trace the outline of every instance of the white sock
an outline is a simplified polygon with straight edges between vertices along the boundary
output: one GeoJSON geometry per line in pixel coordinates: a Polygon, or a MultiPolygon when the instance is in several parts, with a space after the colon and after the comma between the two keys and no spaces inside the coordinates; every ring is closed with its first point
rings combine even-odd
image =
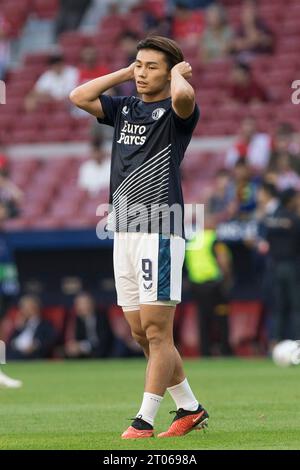
{"type": "Polygon", "coordinates": [[[142,419],[148,423],[153,426],[155,417],[158,411],[161,402],[163,398],[163,397],[151,393],[145,392],[143,396],[143,399],[141,407],[139,411],[136,416],[142,419]]]}
{"type": "Polygon", "coordinates": [[[183,408],[185,410],[194,411],[199,407],[199,403],[194,395],[186,377],[185,377],[184,381],[174,386],[167,388],[168,391],[175,402],[178,410],[179,408],[183,408]]]}

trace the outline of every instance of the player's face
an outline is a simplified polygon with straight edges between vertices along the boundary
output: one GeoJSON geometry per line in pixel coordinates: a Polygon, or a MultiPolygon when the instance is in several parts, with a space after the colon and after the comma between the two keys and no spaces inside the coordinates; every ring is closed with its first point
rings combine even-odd
{"type": "Polygon", "coordinates": [[[139,50],[136,59],[136,64],[134,74],[138,93],[148,95],[156,95],[168,89],[170,84],[170,72],[164,54],[161,52],[150,49],[139,50]]]}

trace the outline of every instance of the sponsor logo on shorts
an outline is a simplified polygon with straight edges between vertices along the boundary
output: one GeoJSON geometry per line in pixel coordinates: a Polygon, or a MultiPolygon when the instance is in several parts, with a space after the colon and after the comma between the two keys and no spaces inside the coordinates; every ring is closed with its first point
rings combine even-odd
{"type": "Polygon", "coordinates": [[[151,283],[147,285],[144,283],[143,284],[144,290],[145,290],[149,291],[152,287],[153,285],[152,281],[151,283]]]}

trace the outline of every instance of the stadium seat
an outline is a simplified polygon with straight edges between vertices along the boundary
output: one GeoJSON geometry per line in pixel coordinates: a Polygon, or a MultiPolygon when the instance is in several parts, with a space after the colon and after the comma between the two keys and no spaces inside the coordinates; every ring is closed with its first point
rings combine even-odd
{"type": "Polygon", "coordinates": [[[34,12],[41,18],[53,18],[56,14],[58,10],[59,4],[59,0],[31,0],[32,2],[32,7],[34,12]]]}

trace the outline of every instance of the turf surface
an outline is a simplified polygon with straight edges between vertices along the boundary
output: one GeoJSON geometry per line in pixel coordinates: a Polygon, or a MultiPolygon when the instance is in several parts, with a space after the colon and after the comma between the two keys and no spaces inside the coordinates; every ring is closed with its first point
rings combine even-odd
{"type": "MultiPolygon", "coordinates": [[[[143,385],[143,374],[145,365],[144,360],[68,362],[11,363],[3,367],[4,372],[25,382],[21,390],[0,390],[0,449],[145,449],[149,450],[170,449],[300,449],[300,366],[281,370],[268,360],[221,359],[185,361],[185,369],[193,389],[210,414],[209,431],[195,431],[182,438],[125,441],[120,439],[120,434],[131,422],[127,419],[134,416],[140,404],[143,385]]],[[[167,412],[175,407],[167,394],[158,413],[155,429],[159,432],[167,428],[172,418],[167,412]]]]}

